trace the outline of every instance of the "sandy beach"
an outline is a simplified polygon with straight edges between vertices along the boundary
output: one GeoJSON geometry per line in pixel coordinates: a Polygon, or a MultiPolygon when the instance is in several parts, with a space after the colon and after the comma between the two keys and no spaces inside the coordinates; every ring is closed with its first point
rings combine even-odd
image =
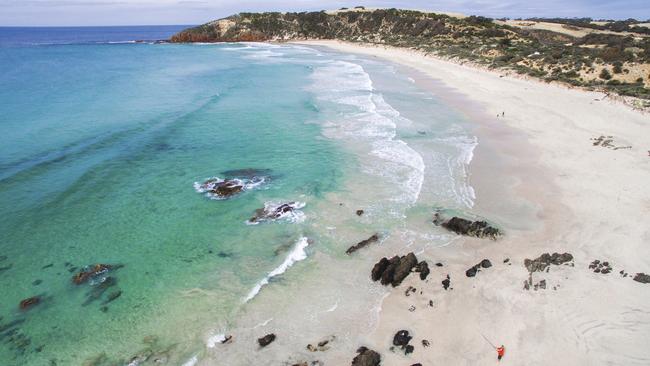
{"type": "MultiPolygon", "coordinates": [[[[476,121],[475,132],[480,140],[471,167],[471,181],[477,197],[472,213],[497,221],[504,226],[507,235],[498,241],[464,238],[448,246],[418,253],[418,258],[429,261],[432,271],[426,282],[412,275],[383,300],[379,323],[372,333],[364,336],[366,346],[379,352],[385,365],[437,364],[458,365],[497,365],[496,351],[488,344],[505,345],[504,365],[642,365],[650,364],[650,350],[645,346],[650,335],[650,285],[631,280],[637,272],[650,273],[650,230],[646,217],[650,211],[650,199],[647,184],[650,180],[650,116],[608,99],[601,93],[578,90],[516,78],[436,59],[411,50],[328,41],[299,42],[311,46],[325,46],[339,51],[377,57],[402,65],[418,84],[437,83],[431,91],[476,121]],[[524,290],[524,282],[530,277],[523,260],[554,252],[569,253],[575,258],[572,265],[550,266],[549,271],[533,273],[531,290],[524,290]],[[409,355],[398,349],[390,351],[393,335],[401,329],[410,331],[415,351],[409,355]],[[494,264],[471,278],[466,277],[465,270],[487,258],[494,264]],[[608,261],[612,273],[596,273],[588,267],[593,260],[608,261]],[[449,274],[451,281],[450,289],[444,290],[441,283],[449,274]],[[601,136],[612,140],[604,145],[593,140],[601,136]],[[533,286],[545,279],[545,290],[533,286]],[[404,292],[409,286],[417,289],[408,296],[404,292]],[[422,339],[430,342],[428,347],[422,346],[422,339]]],[[[336,361],[349,363],[350,356],[336,361]]]]}

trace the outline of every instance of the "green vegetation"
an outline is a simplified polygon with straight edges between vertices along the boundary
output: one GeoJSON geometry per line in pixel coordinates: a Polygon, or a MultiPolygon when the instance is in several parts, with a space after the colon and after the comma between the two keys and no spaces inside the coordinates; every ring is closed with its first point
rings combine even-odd
{"type": "MultiPolygon", "coordinates": [[[[172,38],[173,42],[278,41],[306,39],[338,39],[346,41],[382,44],[415,49],[441,57],[470,61],[496,69],[510,70],[549,81],[560,82],[582,87],[603,89],[621,94],[650,99],[648,89],[642,81],[627,83],[620,77],[640,68],[646,70],[650,60],[650,37],[641,35],[631,36],[625,34],[591,33],[581,38],[576,38],[566,34],[537,29],[527,29],[498,24],[489,18],[478,16],[461,18],[440,14],[398,9],[383,9],[368,11],[342,9],[335,13],[318,12],[284,13],[243,13],[183,31],[172,38]],[[598,75],[598,69],[606,69],[598,75]]],[[[582,27],[589,23],[589,28],[607,27],[619,29],[636,28],[631,20],[615,25],[599,26],[586,19],[561,20],[566,26],[582,27]]],[[[547,21],[561,22],[557,20],[543,19],[547,21]]]]}

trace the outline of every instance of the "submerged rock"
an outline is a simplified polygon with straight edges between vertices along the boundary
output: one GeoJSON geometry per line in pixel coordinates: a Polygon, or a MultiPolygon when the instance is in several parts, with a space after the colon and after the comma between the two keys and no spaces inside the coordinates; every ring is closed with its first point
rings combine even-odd
{"type": "Polygon", "coordinates": [[[266,178],[264,177],[255,177],[250,179],[244,178],[230,178],[222,179],[217,177],[213,177],[206,180],[202,183],[195,182],[194,185],[195,190],[200,193],[204,193],[209,197],[215,199],[226,199],[234,196],[246,190],[257,186],[265,182],[266,178]]]}
{"type": "Polygon", "coordinates": [[[34,296],[20,301],[19,308],[24,311],[28,310],[37,305],[41,302],[41,300],[40,296],[34,296]]]}
{"type": "Polygon", "coordinates": [[[236,169],[232,170],[222,171],[221,174],[228,178],[243,178],[251,180],[255,180],[265,178],[269,178],[272,174],[272,170],[270,169],[245,168],[243,169],[236,169]]]}
{"type": "Polygon", "coordinates": [[[646,284],[646,283],[650,283],[650,275],[648,275],[644,273],[638,273],[634,276],[633,280],[638,282],[646,284]]]}
{"type": "Polygon", "coordinates": [[[246,222],[250,224],[257,224],[266,221],[273,221],[285,218],[295,221],[299,221],[304,216],[299,210],[305,207],[305,203],[301,202],[276,203],[270,202],[266,202],[263,208],[257,209],[252,217],[246,222]]]}
{"type": "Polygon", "coordinates": [[[96,265],[86,267],[80,272],[74,275],[72,279],[74,284],[79,285],[96,278],[112,270],[121,268],[122,265],[94,264],[96,265]]]}
{"type": "Polygon", "coordinates": [[[573,256],[568,253],[558,254],[560,253],[553,253],[552,255],[548,253],[545,253],[540,256],[532,260],[530,259],[524,259],[524,265],[530,273],[537,272],[542,272],[548,268],[551,264],[556,265],[560,265],[569,262],[573,260],[573,256]]]}
{"type": "Polygon", "coordinates": [[[407,277],[418,263],[416,256],[412,252],[402,257],[395,256],[389,260],[384,257],[373,267],[371,274],[371,279],[374,281],[380,280],[382,285],[386,285],[390,284],[394,287],[399,286],[403,280],[407,277]]]}
{"type": "Polygon", "coordinates": [[[497,228],[490,225],[485,221],[473,221],[457,217],[453,217],[449,220],[441,224],[444,227],[449,230],[461,235],[471,236],[481,238],[488,238],[495,240],[502,235],[501,231],[497,228]]]}
{"type": "Polygon", "coordinates": [[[352,360],[352,366],[379,366],[381,361],[380,355],[376,352],[365,347],[360,347],[357,351],[358,355],[352,360]]]}
{"type": "Polygon", "coordinates": [[[276,339],[276,335],[273,333],[263,336],[265,337],[258,338],[258,343],[261,347],[265,347],[271,343],[276,339]]]}
{"type": "Polygon", "coordinates": [[[372,236],[367,239],[361,241],[355,245],[354,245],[350,247],[346,250],[346,254],[351,254],[360,249],[378,241],[380,239],[378,234],[373,234],[372,236]]]}

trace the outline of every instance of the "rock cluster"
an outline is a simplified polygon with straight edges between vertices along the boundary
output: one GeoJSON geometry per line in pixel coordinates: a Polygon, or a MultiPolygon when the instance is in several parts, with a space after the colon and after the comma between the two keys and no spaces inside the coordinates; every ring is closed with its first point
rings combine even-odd
{"type": "Polygon", "coordinates": [[[479,272],[481,268],[486,269],[492,267],[492,266],[491,262],[487,259],[483,259],[481,262],[475,265],[466,271],[466,276],[469,277],[474,277],[479,272]]]}
{"type": "Polygon", "coordinates": [[[417,274],[418,272],[421,280],[425,280],[428,276],[430,274],[430,270],[426,261],[421,261],[415,266],[414,270],[417,274]]]}
{"type": "Polygon", "coordinates": [[[556,265],[561,265],[573,261],[573,256],[568,253],[558,254],[560,253],[553,253],[552,255],[548,253],[545,253],[540,256],[532,260],[530,259],[524,259],[524,265],[530,273],[547,271],[551,264],[556,265]]]}
{"type": "Polygon", "coordinates": [[[366,239],[361,241],[357,243],[357,244],[350,247],[346,250],[346,254],[351,254],[358,250],[378,241],[379,241],[380,237],[377,233],[366,239]]]}
{"type": "Polygon", "coordinates": [[[608,274],[612,271],[612,267],[610,266],[609,262],[605,261],[601,262],[600,260],[595,260],[589,264],[589,269],[592,269],[594,273],[608,274]]]}
{"type": "Polygon", "coordinates": [[[352,366],[379,366],[381,361],[380,355],[376,352],[367,348],[362,346],[357,350],[357,354],[352,361],[352,366]]]}
{"type": "Polygon", "coordinates": [[[487,238],[495,240],[502,235],[501,231],[497,228],[490,225],[485,221],[473,221],[457,217],[453,217],[440,225],[451,231],[461,235],[471,236],[481,238],[487,238]]]}
{"type": "Polygon", "coordinates": [[[539,289],[546,289],[547,285],[546,281],[547,280],[543,279],[538,282],[534,284],[533,283],[532,276],[533,275],[529,276],[528,280],[524,281],[524,290],[529,290],[532,288],[536,291],[539,289]]]}
{"type": "Polygon", "coordinates": [[[323,351],[327,351],[329,348],[329,343],[333,341],[336,337],[332,336],[327,339],[321,341],[316,344],[317,345],[308,344],[306,348],[311,352],[323,351]]]}
{"type": "Polygon", "coordinates": [[[414,346],[409,344],[412,338],[407,330],[399,330],[394,336],[393,341],[393,345],[399,347],[404,350],[405,354],[411,354],[414,350],[414,346]]]}
{"type": "Polygon", "coordinates": [[[385,257],[375,264],[371,273],[371,278],[374,282],[380,280],[382,285],[386,285],[390,284],[394,287],[398,286],[411,272],[414,267],[418,266],[418,261],[415,255],[411,252],[404,256],[393,256],[390,260],[385,257]]]}
{"type": "Polygon", "coordinates": [[[267,202],[264,207],[256,210],[254,214],[247,222],[250,224],[257,224],[261,222],[277,220],[295,215],[296,211],[297,212],[306,205],[302,202],[295,202],[279,203],[281,204],[267,202]]]}
{"type": "Polygon", "coordinates": [[[236,179],[229,179],[221,180],[216,178],[212,178],[205,181],[201,186],[205,191],[214,195],[218,197],[224,198],[228,198],[237,194],[244,190],[244,185],[243,181],[236,179]]]}

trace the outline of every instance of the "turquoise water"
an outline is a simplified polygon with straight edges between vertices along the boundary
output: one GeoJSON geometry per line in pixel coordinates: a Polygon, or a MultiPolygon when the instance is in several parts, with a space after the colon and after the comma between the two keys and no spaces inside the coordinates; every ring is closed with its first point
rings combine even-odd
{"type": "MultiPolygon", "coordinates": [[[[373,229],[410,244],[443,245],[449,238],[418,231],[428,221],[432,206],[470,208],[473,197],[466,170],[475,141],[460,125],[461,118],[417,87],[390,64],[296,46],[248,45],[86,44],[15,44],[0,46],[0,268],[0,355],[1,365],[126,365],[134,355],[149,355],[148,363],[179,364],[205,350],[206,337],[218,329],[233,327],[248,305],[256,306],[258,290],[271,305],[296,297],[288,283],[319,281],[323,255],[347,261],[342,249],[373,229]],[[211,177],[223,177],[226,170],[257,169],[266,182],[227,200],[213,200],[195,191],[194,184],[211,177]],[[304,201],[304,216],[251,226],[244,222],[267,202],[304,201]],[[95,263],[124,265],[87,283],[74,285],[72,275],[95,263]],[[19,310],[20,300],[38,295],[42,302],[27,311],[19,310]],[[362,221],[352,213],[361,206],[367,211],[362,221]]],[[[329,298],[325,284],[315,297],[329,298]]],[[[373,300],[376,293],[370,290],[363,300],[373,300]]],[[[341,274],[352,267],[342,261],[341,274]]]]}

